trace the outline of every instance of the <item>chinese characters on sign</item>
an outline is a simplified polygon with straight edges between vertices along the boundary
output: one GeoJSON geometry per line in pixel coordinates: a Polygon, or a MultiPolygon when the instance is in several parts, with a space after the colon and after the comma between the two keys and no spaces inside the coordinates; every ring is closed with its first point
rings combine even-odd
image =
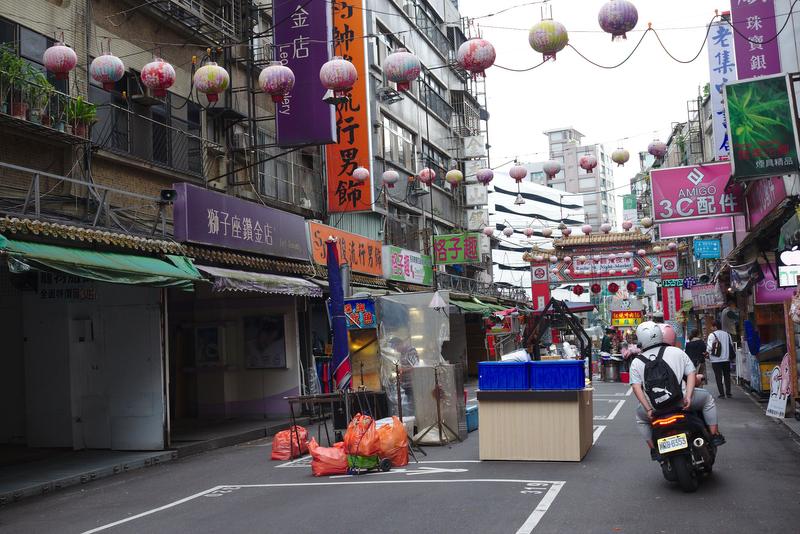
{"type": "Polygon", "coordinates": [[[474,233],[457,234],[434,236],[433,246],[435,264],[442,265],[473,263],[480,262],[481,258],[480,247],[480,238],[481,234],[474,233]]]}
{"type": "Polygon", "coordinates": [[[90,280],[74,275],[63,273],[38,272],[38,294],[40,299],[49,300],[96,300],[96,291],[94,283],[90,280]]]}
{"type": "MultiPolygon", "coordinates": [[[[286,22],[274,26],[275,52],[279,61],[293,70],[296,80],[293,90],[281,102],[276,104],[277,142],[279,146],[293,146],[311,144],[328,144],[336,141],[335,109],[322,100],[323,90],[319,84],[318,73],[329,57],[329,43],[331,39],[331,12],[328,2],[299,2],[295,0],[273,0],[273,20],[286,22]]],[[[265,46],[263,50],[254,53],[268,55],[269,47],[265,46]]]]}
{"type": "Polygon", "coordinates": [[[721,290],[717,284],[706,284],[702,285],[695,285],[691,288],[691,292],[693,305],[693,309],[700,310],[713,308],[723,306],[725,301],[721,290]]]}
{"type": "Polygon", "coordinates": [[[347,319],[347,323],[348,329],[372,329],[377,328],[377,317],[375,309],[375,302],[371,299],[346,299],[344,306],[344,312],[347,319]]]}
{"type": "Polygon", "coordinates": [[[694,253],[694,257],[699,260],[702,259],[717,259],[721,258],[721,240],[717,239],[693,239],[694,253]]]}
{"type": "Polygon", "coordinates": [[[769,177],[753,182],[749,187],[747,191],[747,202],[748,220],[749,228],[753,227],[759,223],[765,217],[779,204],[785,199],[787,195],[785,185],[782,177],[769,177]]]}
{"type": "Polygon", "coordinates": [[[730,172],[730,164],[726,162],[700,166],[659,169],[651,171],[652,192],[655,221],[661,223],[665,222],[726,216],[742,213],[744,209],[741,186],[735,185],[731,188],[727,188],[730,172]]]}
{"type": "Polygon", "coordinates": [[[383,273],[385,278],[396,281],[425,285],[431,285],[433,280],[433,273],[431,260],[429,256],[424,255],[395,246],[383,246],[383,273]]]}
{"type": "Polygon", "coordinates": [[[736,67],[734,63],[733,42],[733,31],[726,21],[722,20],[711,25],[708,45],[710,72],[710,95],[712,111],[712,121],[715,153],[716,159],[721,161],[729,159],[730,149],[724,89],[725,84],[736,81],[737,77],[736,67]]]}
{"type": "Polygon", "coordinates": [[[382,253],[382,245],[379,241],[373,240],[328,226],[312,222],[308,223],[311,239],[311,244],[313,259],[317,264],[326,265],[327,261],[327,255],[326,240],[331,236],[338,239],[340,251],[340,259],[342,263],[348,263],[353,271],[376,276],[382,276],[383,272],[382,253]]]}
{"type": "Polygon", "coordinates": [[[642,311],[612,311],[612,326],[619,327],[638,326],[642,321],[643,315],[642,311]]]}
{"type": "Polygon", "coordinates": [[[623,221],[629,221],[634,223],[638,222],[637,198],[635,194],[623,195],[623,221]]]}
{"type": "Polygon", "coordinates": [[[732,0],[731,5],[733,24],[735,29],[733,37],[737,62],[738,79],[742,80],[780,73],[781,69],[778,40],[773,37],[777,34],[776,14],[773,0],[732,0]]]}
{"type": "Polygon", "coordinates": [[[333,38],[335,55],[340,55],[354,64],[358,73],[358,79],[349,95],[348,102],[336,104],[336,127],[338,134],[338,143],[327,145],[326,150],[328,185],[328,201],[329,211],[334,213],[364,211],[372,211],[373,194],[372,177],[360,183],[352,178],[353,171],[360,166],[371,170],[371,135],[370,131],[368,89],[369,75],[366,68],[366,44],[364,22],[364,0],[347,0],[329,3],[324,1],[318,4],[333,5],[333,38]]]}
{"type": "Polygon", "coordinates": [[[182,242],[189,242],[254,252],[267,255],[303,260],[309,259],[304,218],[299,216],[227,195],[184,183],[172,185],[178,194],[174,206],[175,240],[182,242]]]}

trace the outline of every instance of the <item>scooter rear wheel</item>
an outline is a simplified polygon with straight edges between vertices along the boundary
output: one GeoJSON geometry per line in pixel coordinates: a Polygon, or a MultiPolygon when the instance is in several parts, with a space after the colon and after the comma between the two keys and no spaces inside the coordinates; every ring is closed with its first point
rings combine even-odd
{"type": "Polygon", "coordinates": [[[695,492],[698,488],[699,484],[699,480],[687,457],[682,455],[680,455],[671,457],[672,466],[677,478],[678,483],[682,490],[687,493],[695,492]]]}

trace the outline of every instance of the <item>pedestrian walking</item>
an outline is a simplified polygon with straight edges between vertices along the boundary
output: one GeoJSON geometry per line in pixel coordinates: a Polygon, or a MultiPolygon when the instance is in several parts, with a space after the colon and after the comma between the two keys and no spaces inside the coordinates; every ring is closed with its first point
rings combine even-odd
{"type": "Polygon", "coordinates": [[[707,355],[706,344],[700,337],[699,330],[695,329],[690,332],[689,339],[685,347],[685,351],[696,368],[698,375],[703,375],[703,383],[707,382],[705,368],[705,362],[707,355]]]}
{"type": "Polygon", "coordinates": [[[716,320],[714,323],[715,330],[708,336],[706,349],[713,368],[719,393],[719,398],[732,397],[730,376],[731,370],[731,365],[730,360],[734,353],[733,341],[729,333],[723,330],[720,321],[716,320]]]}

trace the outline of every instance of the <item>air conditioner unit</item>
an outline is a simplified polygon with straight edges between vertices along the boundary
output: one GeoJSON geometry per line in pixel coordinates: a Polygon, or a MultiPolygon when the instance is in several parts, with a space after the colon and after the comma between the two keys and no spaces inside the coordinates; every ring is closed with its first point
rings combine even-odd
{"type": "Polygon", "coordinates": [[[301,198],[298,204],[300,208],[307,209],[311,209],[311,203],[310,199],[304,197],[302,198],[301,198]]]}
{"type": "Polygon", "coordinates": [[[244,132],[235,132],[232,137],[232,148],[235,150],[245,150],[249,148],[249,141],[248,134],[244,132]]]}
{"type": "Polygon", "coordinates": [[[419,195],[430,194],[430,186],[421,182],[418,178],[412,182],[411,191],[412,194],[419,195]]]}

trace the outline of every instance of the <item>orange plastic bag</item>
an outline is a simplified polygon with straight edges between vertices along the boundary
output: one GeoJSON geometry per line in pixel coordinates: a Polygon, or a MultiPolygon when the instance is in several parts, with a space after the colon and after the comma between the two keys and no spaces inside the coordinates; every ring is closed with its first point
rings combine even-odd
{"type": "Polygon", "coordinates": [[[347,474],[348,467],[347,462],[347,456],[344,450],[342,442],[338,442],[332,447],[323,447],[319,446],[313,437],[309,444],[309,449],[312,459],[311,467],[312,472],[315,477],[347,474]]]}
{"type": "Polygon", "coordinates": [[[344,438],[344,449],[347,454],[361,456],[371,456],[378,455],[380,451],[380,442],[375,427],[375,423],[373,418],[369,416],[365,416],[359,413],[350,422],[344,438]]]}
{"type": "Polygon", "coordinates": [[[405,427],[398,417],[392,416],[392,423],[383,426],[377,429],[380,446],[380,457],[391,460],[393,467],[400,467],[408,464],[408,438],[405,427]]]}
{"type": "Polygon", "coordinates": [[[289,429],[278,432],[273,438],[271,460],[289,460],[300,457],[308,451],[308,432],[304,427],[296,426],[289,429]],[[298,434],[300,442],[298,444],[298,434]]]}

